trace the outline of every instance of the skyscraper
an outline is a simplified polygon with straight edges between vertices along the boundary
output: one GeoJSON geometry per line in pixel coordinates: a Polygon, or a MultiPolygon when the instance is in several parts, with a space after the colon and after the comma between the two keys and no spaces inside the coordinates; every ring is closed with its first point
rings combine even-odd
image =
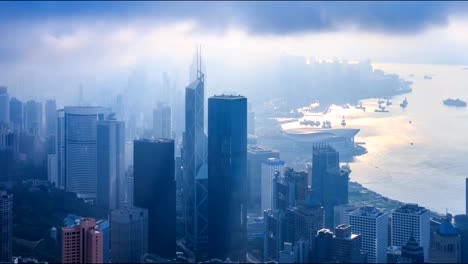
{"type": "Polygon", "coordinates": [[[175,168],[174,145],[174,141],[170,139],[140,139],[134,141],[134,202],[135,206],[148,209],[148,249],[149,253],[156,254],[164,258],[174,258],[176,249],[176,200],[174,172],[175,168]]]}
{"type": "Polygon", "coordinates": [[[322,145],[318,145],[313,147],[312,170],[312,195],[321,202],[325,210],[325,227],[330,229],[333,228],[334,220],[334,206],[348,203],[348,191],[349,171],[342,170],[339,165],[339,153],[326,143],[322,145]]]}
{"type": "Polygon", "coordinates": [[[333,253],[333,232],[332,232],[328,229],[323,228],[325,229],[316,230],[315,241],[314,245],[313,256],[314,262],[319,263],[328,263],[332,261],[333,253]]]}
{"type": "Polygon", "coordinates": [[[77,197],[85,199],[95,199],[97,190],[97,121],[104,119],[104,109],[99,107],[65,107],[64,112],[64,141],[66,190],[77,193],[77,197]]]}
{"type": "Polygon", "coordinates": [[[0,124],[7,124],[9,123],[10,115],[9,111],[10,111],[9,103],[10,101],[9,95],[7,89],[7,87],[1,86],[0,87],[0,124]]]}
{"type": "Polygon", "coordinates": [[[248,208],[249,212],[259,213],[262,214],[262,189],[263,185],[262,180],[262,162],[270,158],[274,158],[279,159],[280,157],[279,152],[273,149],[264,146],[258,145],[253,145],[249,144],[247,147],[247,170],[248,198],[248,208]]]}
{"type": "Polygon", "coordinates": [[[148,210],[135,207],[127,207],[127,208],[114,211],[111,214],[111,224],[112,228],[111,233],[112,263],[140,263],[141,257],[148,252],[148,210]]]}
{"type": "Polygon", "coordinates": [[[55,154],[56,152],[56,146],[57,122],[57,113],[56,104],[55,100],[47,100],[45,104],[45,123],[47,144],[48,145],[47,149],[47,153],[50,154],[55,154]]]}
{"type": "Polygon", "coordinates": [[[24,108],[23,103],[19,100],[17,98],[13,97],[10,101],[10,107],[9,111],[10,115],[10,121],[14,130],[20,131],[23,129],[24,125],[24,108]]]}
{"type": "Polygon", "coordinates": [[[273,199],[273,182],[275,175],[275,171],[280,173],[284,170],[284,166],[285,162],[275,158],[270,158],[262,162],[261,173],[261,183],[260,190],[255,191],[261,193],[261,212],[262,212],[268,209],[272,209],[273,199]]]}
{"type": "Polygon", "coordinates": [[[302,239],[312,242],[312,240],[317,232],[323,228],[324,224],[323,220],[324,218],[324,211],[322,206],[318,204],[305,204],[297,207],[291,208],[294,215],[294,239],[293,243],[302,239]]]}
{"type": "Polygon", "coordinates": [[[42,103],[34,101],[35,100],[31,100],[27,102],[26,103],[24,110],[25,122],[25,126],[24,128],[30,133],[36,135],[42,135],[43,125],[43,116],[42,103]]]}
{"type": "Polygon", "coordinates": [[[208,174],[207,151],[207,138],[204,129],[204,74],[198,71],[197,79],[190,84],[185,90],[185,131],[183,141],[183,177],[184,205],[185,229],[187,241],[187,245],[196,252],[206,250],[208,246],[208,174]]]}
{"type": "Polygon", "coordinates": [[[168,104],[158,103],[156,107],[153,111],[153,129],[154,137],[159,138],[172,138],[172,121],[171,108],[168,104]]]}
{"type": "Polygon", "coordinates": [[[361,254],[361,247],[362,243],[360,234],[353,234],[351,231],[351,226],[344,224],[336,227],[335,231],[335,235],[333,239],[332,257],[333,261],[337,261],[340,263],[365,263],[366,259],[365,254],[361,254]]]}
{"type": "Polygon", "coordinates": [[[461,263],[461,254],[462,250],[461,239],[461,235],[459,231],[451,224],[451,217],[446,219],[441,223],[436,231],[432,233],[431,239],[430,256],[430,263],[461,263]]]}
{"type": "Polygon", "coordinates": [[[459,231],[461,235],[461,262],[464,263],[468,262],[468,215],[462,214],[461,215],[457,215],[454,217],[455,221],[454,222],[455,226],[459,231]]]}
{"type": "Polygon", "coordinates": [[[124,122],[118,121],[111,117],[97,123],[97,173],[98,177],[97,186],[97,203],[111,210],[123,207],[125,200],[125,188],[126,184],[125,180],[125,127],[124,122]]]}
{"type": "Polygon", "coordinates": [[[61,110],[57,110],[57,123],[56,146],[56,151],[57,177],[57,181],[56,186],[64,190],[66,186],[65,169],[65,120],[64,118],[65,114],[63,109],[59,109],[61,110]]]}
{"type": "Polygon", "coordinates": [[[46,129],[46,134],[47,136],[52,135],[56,135],[57,131],[56,124],[57,126],[57,114],[56,101],[54,100],[47,100],[45,105],[45,109],[46,129]]]}
{"type": "Polygon", "coordinates": [[[62,227],[62,263],[103,263],[103,235],[96,224],[95,219],[89,218],[82,218],[80,222],[79,226],[71,227],[62,227]]]}
{"type": "Polygon", "coordinates": [[[418,206],[417,204],[406,204],[395,210],[392,214],[392,245],[397,246],[404,246],[412,238],[414,238],[424,250],[424,260],[429,261],[430,233],[430,212],[426,208],[418,206]]]}
{"type": "Polygon", "coordinates": [[[351,228],[353,233],[360,234],[362,238],[362,251],[367,255],[368,263],[387,263],[387,257],[388,215],[375,207],[369,206],[365,207],[362,207],[350,213],[349,217],[351,228]]]}
{"type": "Polygon", "coordinates": [[[263,261],[265,262],[278,260],[278,254],[282,247],[283,243],[283,238],[284,212],[277,210],[265,210],[264,213],[264,223],[265,227],[264,240],[264,252],[263,261]]]}
{"type": "Polygon", "coordinates": [[[10,131],[6,129],[0,129],[0,185],[11,186],[13,181],[12,177],[16,153],[17,151],[17,134],[10,131]]]}
{"type": "Polygon", "coordinates": [[[221,95],[209,98],[208,103],[208,175],[209,181],[208,185],[209,195],[209,253],[211,257],[224,260],[228,257],[234,260],[245,261],[246,251],[246,199],[247,149],[247,97],[231,95],[221,95]]]}
{"type": "Polygon", "coordinates": [[[304,204],[305,200],[309,195],[307,183],[307,172],[303,171],[298,172],[291,168],[286,167],[283,174],[276,172],[274,177],[273,184],[273,209],[283,210],[289,207],[291,208],[299,205],[304,204]]]}
{"type": "Polygon", "coordinates": [[[13,195],[6,192],[7,191],[0,190],[0,263],[12,263],[12,248],[13,226],[13,195]]]}

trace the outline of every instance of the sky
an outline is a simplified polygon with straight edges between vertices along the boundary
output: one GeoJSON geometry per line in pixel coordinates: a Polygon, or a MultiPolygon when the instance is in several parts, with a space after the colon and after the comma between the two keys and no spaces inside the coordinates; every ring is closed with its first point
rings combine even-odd
{"type": "MultiPolygon", "coordinates": [[[[418,1],[390,2],[186,2],[79,2],[0,2],[0,83],[35,94],[44,90],[43,86],[62,87],[65,79],[74,87],[81,81],[87,83],[105,83],[109,86],[118,85],[111,81],[120,82],[136,69],[143,68],[161,72],[165,71],[180,76],[189,76],[183,71],[190,65],[196,45],[201,43],[207,67],[221,67],[226,63],[230,69],[252,67],[252,71],[264,63],[272,63],[272,58],[282,53],[311,58],[336,58],[352,60],[367,60],[382,63],[468,64],[468,2],[422,2],[418,1]]],[[[180,82],[185,82],[188,77],[183,77],[180,82]]]]}

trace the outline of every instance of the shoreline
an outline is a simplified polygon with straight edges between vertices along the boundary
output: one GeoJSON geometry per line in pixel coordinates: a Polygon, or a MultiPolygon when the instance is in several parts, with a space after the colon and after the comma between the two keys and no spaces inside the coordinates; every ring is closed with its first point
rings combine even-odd
{"type": "MultiPolygon", "coordinates": [[[[352,205],[361,207],[362,206],[371,205],[376,207],[382,209],[387,212],[390,213],[395,209],[405,204],[406,203],[386,197],[380,194],[365,187],[361,184],[353,181],[349,181],[349,204],[352,205]]],[[[441,218],[445,216],[440,213],[432,211],[428,209],[430,213],[432,218],[441,218]]]]}

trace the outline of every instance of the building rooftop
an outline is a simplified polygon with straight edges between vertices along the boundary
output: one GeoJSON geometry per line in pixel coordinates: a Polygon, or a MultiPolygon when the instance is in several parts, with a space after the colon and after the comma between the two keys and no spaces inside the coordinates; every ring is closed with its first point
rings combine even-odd
{"type": "Polygon", "coordinates": [[[444,220],[439,226],[437,233],[442,236],[455,236],[459,235],[459,231],[451,224],[449,220],[444,220]]]}
{"type": "Polygon", "coordinates": [[[141,138],[139,139],[135,139],[134,142],[140,142],[157,143],[170,143],[175,141],[173,139],[163,138],[141,138]]]}
{"type": "Polygon", "coordinates": [[[351,212],[350,215],[355,216],[365,217],[372,218],[376,218],[386,214],[381,210],[372,206],[363,206],[365,207],[361,207],[351,212]]]}
{"type": "Polygon", "coordinates": [[[404,205],[399,208],[395,209],[394,213],[410,214],[421,215],[428,212],[428,211],[426,208],[418,206],[418,204],[409,203],[404,205]]]}
{"type": "Polygon", "coordinates": [[[277,153],[278,151],[268,147],[260,145],[248,144],[247,149],[248,152],[252,154],[261,153],[277,153]]]}
{"type": "Polygon", "coordinates": [[[261,163],[264,164],[272,166],[285,165],[285,162],[279,159],[275,158],[269,158],[267,159],[262,161],[261,163]]]}
{"type": "Polygon", "coordinates": [[[91,115],[104,114],[106,111],[106,109],[102,107],[96,106],[66,106],[64,107],[64,111],[66,114],[79,115],[91,115]]]}
{"type": "Polygon", "coordinates": [[[246,99],[246,97],[242,96],[238,94],[239,95],[229,94],[222,94],[220,95],[215,95],[209,98],[210,99],[221,99],[226,100],[226,99],[230,100],[241,99],[246,99]]]}

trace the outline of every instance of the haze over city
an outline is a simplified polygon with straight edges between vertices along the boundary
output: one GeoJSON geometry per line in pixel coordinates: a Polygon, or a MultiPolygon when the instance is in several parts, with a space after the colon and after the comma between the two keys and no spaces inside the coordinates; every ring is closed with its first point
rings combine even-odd
{"type": "Polygon", "coordinates": [[[461,263],[468,262],[468,152],[467,124],[468,76],[468,3],[461,1],[341,1],[337,2],[305,1],[115,1],[24,1],[0,3],[0,263],[167,263],[219,263],[223,262],[276,263],[461,263]]]}

